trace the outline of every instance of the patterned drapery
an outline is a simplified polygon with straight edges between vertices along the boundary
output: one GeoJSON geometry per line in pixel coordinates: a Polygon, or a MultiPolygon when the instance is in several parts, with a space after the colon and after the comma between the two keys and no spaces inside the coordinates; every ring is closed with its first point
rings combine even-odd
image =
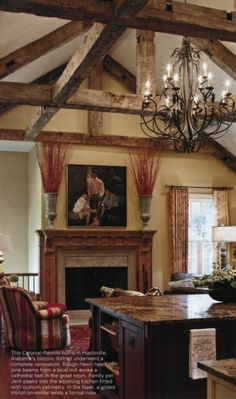
{"type": "Polygon", "coordinates": [[[170,254],[170,273],[183,273],[187,272],[188,264],[188,228],[189,206],[189,193],[187,188],[171,187],[169,191],[169,209],[170,231],[170,246],[169,250],[170,254]]]}
{"type": "MultiPolygon", "coordinates": [[[[229,195],[228,190],[213,190],[213,200],[215,208],[215,225],[218,226],[228,226],[229,224],[229,195]]],[[[220,251],[222,244],[218,242],[215,246],[214,257],[214,262],[221,264],[220,255],[220,251]]],[[[226,244],[227,255],[228,253],[229,255],[229,244],[226,244]]]]}

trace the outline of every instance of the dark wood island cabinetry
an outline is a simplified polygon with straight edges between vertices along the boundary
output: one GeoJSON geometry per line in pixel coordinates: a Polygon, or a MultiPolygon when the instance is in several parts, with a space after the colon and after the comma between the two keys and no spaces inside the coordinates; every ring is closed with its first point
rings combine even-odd
{"type": "Polygon", "coordinates": [[[206,387],[206,379],[200,379],[194,380],[189,377],[189,334],[192,329],[216,328],[216,349],[217,359],[236,357],[236,304],[229,304],[219,303],[211,299],[206,295],[168,295],[160,297],[128,297],[93,299],[86,299],[90,304],[92,312],[92,346],[94,351],[102,351],[106,352],[104,367],[113,374],[113,389],[108,390],[104,389],[100,390],[101,397],[107,398],[134,399],[205,399],[207,394],[206,387]]]}

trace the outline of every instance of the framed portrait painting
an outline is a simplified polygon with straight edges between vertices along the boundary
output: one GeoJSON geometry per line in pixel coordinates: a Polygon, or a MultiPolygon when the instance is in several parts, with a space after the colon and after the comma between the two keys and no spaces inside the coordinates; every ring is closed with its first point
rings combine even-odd
{"type": "Polygon", "coordinates": [[[67,227],[80,227],[84,226],[99,227],[126,227],[127,221],[126,174],[126,167],[118,166],[81,165],[80,165],[69,164],[67,168],[67,227]]]}

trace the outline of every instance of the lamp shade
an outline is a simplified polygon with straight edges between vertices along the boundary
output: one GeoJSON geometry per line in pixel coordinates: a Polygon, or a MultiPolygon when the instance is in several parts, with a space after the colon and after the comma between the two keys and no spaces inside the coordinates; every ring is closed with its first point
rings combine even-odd
{"type": "Polygon", "coordinates": [[[212,241],[215,242],[228,242],[226,243],[232,242],[236,242],[236,226],[213,226],[212,229],[212,241]]]}

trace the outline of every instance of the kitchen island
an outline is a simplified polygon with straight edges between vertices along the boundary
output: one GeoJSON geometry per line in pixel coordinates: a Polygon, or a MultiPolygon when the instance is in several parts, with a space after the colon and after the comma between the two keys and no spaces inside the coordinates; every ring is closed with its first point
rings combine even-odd
{"type": "Polygon", "coordinates": [[[123,399],[203,399],[207,398],[206,378],[194,380],[189,377],[189,338],[191,329],[201,329],[214,328],[216,332],[216,353],[217,359],[236,357],[236,304],[229,304],[216,302],[206,295],[165,295],[158,297],[146,296],[142,297],[127,297],[86,299],[90,303],[92,314],[92,350],[97,351],[103,351],[105,358],[100,370],[103,375],[110,371],[114,378],[109,390],[102,386],[100,390],[101,397],[123,399]]]}
{"type": "Polygon", "coordinates": [[[236,399],[236,358],[231,359],[226,359],[211,361],[205,361],[199,362],[199,367],[207,372],[207,399],[223,399],[221,398],[230,399],[236,399]]]}
{"type": "Polygon", "coordinates": [[[194,380],[189,377],[189,339],[191,330],[212,328],[216,329],[216,358],[220,359],[236,357],[236,304],[231,304],[216,302],[206,295],[166,295],[158,297],[145,296],[141,297],[98,298],[86,300],[90,303],[92,314],[92,350],[105,352],[105,361],[100,371],[109,370],[114,376],[114,383],[111,390],[102,387],[101,393],[104,398],[148,399],[196,399],[203,399],[207,397],[206,378],[194,380]]]}

